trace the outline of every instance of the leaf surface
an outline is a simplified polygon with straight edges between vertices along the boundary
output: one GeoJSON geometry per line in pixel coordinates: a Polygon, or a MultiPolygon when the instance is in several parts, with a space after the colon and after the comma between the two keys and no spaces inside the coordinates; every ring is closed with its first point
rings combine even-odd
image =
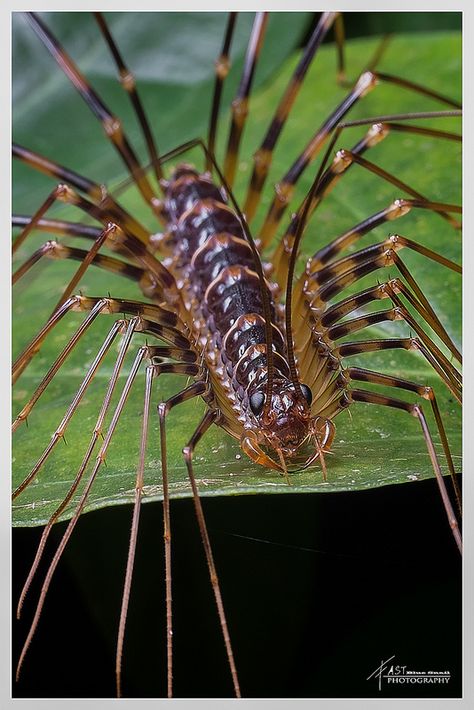
{"type": "MultiPolygon", "coordinates": [[[[356,490],[409,481],[434,475],[418,422],[404,412],[357,403],[336,419],[337,431],[331,455],[327,457],[328,481],[323,483],[319,466],[293,475],[290,488],[279,475],[253,464],[240,450],[237,442],[214,426],[196,451],[195,470],[201,494],[210,496],[263,493],[356,490]]],[[[212,62],[220,48],[223,19],[217,16],[204,26],[200,15],[184,17],[178,31],[173,31],[179,18],[168,14],[157,25],[141,15],[133,33],[124,15],[112,17],[113,33],[137,79],[139,88],[162,152],[205,132],[212,92],[212,62]]],[[[14,139],[100,182],[116,187],[127,175],[84,104],[22,20],[15,17],[14,88],[14,139]]],[[[14,525],[25,526],[42,525],[63,499],[87,448],[117,354],[115,343],[66,432],[66,446],[61,440],[33,483],[14,502],[14,525]]],[[[394,132],[366,156],[432,200],[460,203],[460,143],[394,132]]],[[[29,419],[14,436],[13,473],[15,486],[26,476],[46,446],[113,322],[110,316],[99,317],[38,402],[29,419]]],[[[275,153],[271,174],[256,222],[257,230],[273,196],[269,183],[278,181],[323,121],[348,92],[335,82],[335,47],[326,44],[317,55],[275,153]]],[[[270,44],[262,55],[241,152],[236,194],[241,200],[252,168],[251,154],[257,148],[298,57],[289,56],[304,27],[306,18],[289,14],[272,27],[270,44]]],[[[381,61],[379,70],[408,78],[457,99],[461,99],[460,38],[456,33],[440,33],[394,37],[381,61]]],[[[317,248],[405,194],[356,166],[348,172],[314,215],[306,234],[300,264],[317,248]]],[[[107,458],[92,489],[86,510],[133,501],[143,405],[144,375],[139,374],[118,425],[107,458]]],[[[73,21],[45,15],[97,90],[121,117],[141,157],[145,157],[132,115],[96,28],[81,15],[73,21]]],[[[46,320],[77,264],[47,261],[16,287],[13,314],[13,354],[18,354],[46,320]]],[[[419,353],[393,350],[350,358],[346,362],[434,386],[457,468],[460,464],[460,406],[419,353]]],[[[461,343],[460,276],[419,255],[404,249],[400,254],[456,344],[461,343]]],[[[367,235],[354,248],[376,243],[395,231],[460,263],[460,236],[438,215],[415,209],[410,214],[367,235]]],[[[194,401],[174,409],[168,419],[168,453],[172,497],[189,497],[190,489],[181,452],[198,423],[205,403],[194,401]]],[[[383,82],[350,112],[353,119],[405,112],[438,110],[444,106],[431,99],[383,82]]],[[[12,398],[15,416],[83,318],[70,313],[48,339],[17,384],[12,398]]],[[[145,474],[144,501],[158,499],[162,496],[156,404],[183,388],[186,377],[160,376],[154,389],[145,474]]],[[[22,165],[15,165],[14,211],[32,214],[55,184],[22,165]]],[[[142,299],[137,285],[90,268],[79,287],[87,295],[142,299]]],[[[372,57],[379,39],[352,40],[347,47],[349,77],[354,80],[372,57]]],[[[251,18],[244,17],[235,43],[237,71],[231,73],[223,105],[227,107],[236,86],[251,18]]],[[[356,338],[405,337],[411,333],[402,322],[389,322],[359,333],[356,338]]],[[[133,188],[122,195],[125,204],[154,231],[158,228],[133,188]]],[[[394,266],[364,278],[353,287],[354,292],[397,275],[394,266]]],[[[38,232],[20,249],[14,268],[50,236],[38,232]]],[[[337,147],[352,148],[365,132],[363,126],[344,130],[337,147]]],[[[297,207],[316,172],[311,166],[298,185],[292,208],[297,207]]],[[[431,119],[418,124],[459,132],[458,119],[431,119]]],[[[84,216],[62,205],[51,210],[51,216],[85,222],[84,216]]],[[[118,383],[121,388],[142,337],[137,336],[118,383]]],[[[221,120],[218,156],[222,160],[228,124],[225,111],[221,120]]],[[[427,401],[424,405],[438,453],[443,453],[427,401]]],[[[416,402],[410,393],[377,389],[416,402]]],[[[202,157],[196,152],[182,158],[200,163],[202,157]]],[[[70,518],[74,507],[70,505],[61,517],[70,518]]],[[[380,301],[375,311],[389,307],[380,301]]]]}

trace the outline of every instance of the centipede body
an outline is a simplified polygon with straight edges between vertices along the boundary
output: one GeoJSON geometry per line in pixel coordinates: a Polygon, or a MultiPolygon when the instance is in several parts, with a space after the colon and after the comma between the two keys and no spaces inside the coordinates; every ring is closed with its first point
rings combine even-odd
{"type": "MultiPolygon", "coordinates": [[[[228,449],[226,449],[225,453],[228,454],[228,449]]],[[[238,468],[240,464],[237,464],[237,466],[238,468]]],[[[443,200],[444,202],[444,199],[443,200]]]]}

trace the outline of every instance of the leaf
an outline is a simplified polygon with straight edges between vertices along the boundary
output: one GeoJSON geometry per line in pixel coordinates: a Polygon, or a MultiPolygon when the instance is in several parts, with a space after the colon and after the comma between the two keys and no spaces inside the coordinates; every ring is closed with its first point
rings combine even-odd
{"type": "MultiPolygon", "coordinates": [[[[336,419],[337,431],[332,455],[328,457],[329,481],[324,484],[319,467],[294,474],[289,488],[280,476],[250,462],[226,433],[214,426],[196,451],[195,470],[202,496],[260,493],[290,493],[357,490],[433,476],[432,469],[418,423],[404,412],[357,404],[336,419]]],[[[135,42],[126,16],[112,16],[112,29],[130,67],[136,72],[140,93],[150,116],[162,152],[197,135],[205,135],[212,87],[212,62],[220,48],[222,19],[218,16],[204,26],[200,15],[179,17],[169,14],[157,20],[138,16],[140,42],[135,42]]],[[[14,139],[94,179],[116,186],[125,178],[124,169],[89,112],[22,19],[16,18],[14,139]]],[[[66,433],[66,447],[61,441],[35,480],[14,503],[14,525],[43,525],[67,492],[89,441],[118,349],[114,346],[66,433]]],[[[395,132],[366,156],[433,200],[460,203],[460,146],[455,143],[395,132]]],[[[80,343],[34,408],[27,426],[20,427],[14,439],[14,486],[26,476],[51,438],[112,322],[110,317],[100,317],[80,343]]],[[[298,57],[290,57],[280,70],[278,64],[300,37],[305,18],[290,13],[278,18],[270,48],[263,51],[241,153],[237,194],[241,198],[252,167],[251,155],[258,145],[298,57]]],[[[459,100],[460,96],[460,37],[455,32],[394,37],[380,64],[380,71],[401,75],[459,100]]],[[[335,50],[331,43],[319,51],[275,153],[270,182],[278,180],[321,123],[348,92],[335,84],[335,50]]],[[[303,257],[403,194],[355,166],[341,181],[315,215],[305,237],[303,257]]],[[[133,501],[143,402],[144,376],[138,377],[85,510],[133,501]]],[[[115,72],[95,27],[83,15],[45,15],[103,98],[120,114],[136,145],[141,144],[129,106],[115,79],[115,72]]],[[[14,355],[21,351],[48,316],[77,265],[57,261],[40,268],[15,291],[13,347],[14,355]]],[[[449,392],[418,353],[390,351],[351,359],[350,363],[434,386],[456,464],[460,461],[460,411],[449,392]]],[[[460,277],[421,256],[403,251],[402,256],[456,344],[460,342],[460,277]]],[[[377,242],[394,230],[454,260],[460,261],[460,237],[437,215],[414,210],[396,223],[379,227],[358,243],[356,248],[377,242]]],[[[194,401],[172,410],[168,423],[168,456],[172,497],[189,497],[190,489],[181,452],[198,423],[204,404],[194,401]]],[[[350,112],[353,119],[403,112],[440,110],[439,102],[383,83],[350,112]]],[[[19,381],[13,395],[14,415],[21,408],[82,319],[72,314],[55,330],[19,381]]],[[[161,498],[160,459],[156,404],[183,388],[185,377],[160,376],[154,391],[145,474],[144,501],[161,498]]],[[[15,165],[15,211],[33,213],[55,183],[21,165],[15,165]]],[[[142,299],[135,284],[89,269],[79,288],[87,295],[142,299]]],[[[352,40],[347,47],[349,75],[354,80],[376,50],[379,39],[352,40]]],[[[237,58],[222,105],[227,106],[235,90],[251,17],[246,16],[235,44],[237,58]]],[[[410,332],[399,321],[363,331],[362,337],[407,336],[410,332]]],[[[153,230],[157,230],[147,210],[131,189],[123,202],[153,230]]],[[[366,131],[361,127],[345,130],[337,147],[352,147],[366,131]]],[[[14,268],[48,237],[38,233],[22,247],[14,268]]],[[[396,274],[393,268],[365,278],[352,290],[357,291],[396,274]]],[[[310,168],[300,182],[292,207],[296,208],[311,183],[315,168],[310,168]]],[[[54,217],[85,221],[78,213],[59,205],[50,212],[54,217]]],[[[422,124],[459,131],[457,119],[432,119],[422,124]]],[[[272,196],[269,182],[256,224],[260,224],[272,196]]],[[[121,388],[139,343],[145,341],[138,336],[119,383],[121,388]]],[[[425,407],[438,452],[442,451],[427,401],[425,407]]],[[[221,159],[227,135],[227,119],[220,121],[221,159]]],[[[71,503],[61,518],[70,518],[74,507],[71,503]]],[[[199,152],[182,159],[200,161],[199,152]]],[[[395,396],[416,400],[400,390],[395,396]]]]}

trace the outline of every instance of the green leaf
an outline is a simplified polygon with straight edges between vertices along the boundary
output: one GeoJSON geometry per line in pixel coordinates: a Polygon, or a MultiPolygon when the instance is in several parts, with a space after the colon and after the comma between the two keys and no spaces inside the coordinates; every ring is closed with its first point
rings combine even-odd
{"type": "MultiPolygon", "coordinates": [[[[224,431],[214,426],[196,451],[195,470],[202,496],[260,493],[355,490],[429,477],[433,472],[418,422],[404,412],[357,403],[336,419],[337,430],[331,456],[327,456],[328,482],[323,482],[319,466],[293,475],[290,488],[279,475],[251,463],[224,431]]],[[[133,33],[126,15],[111,15],[112,30],[128,64],[136,73],[138,85],[162,152],[198,135],[205,136],[213,80],[212,63],[220,48],[224,18],[218,14],[204,24],[201,15],[168,15],[154,18],[138,15],[133,33]]],[[[14,140],[100,182],[117,186],[127,175],[93,117],[21,17],[15,19],[14,84],[14,140]]],[[[14,502],[14,525],[27,526],[42,525],[65,496],[91,436],[118,350],[114,345],[66,432],[67,446],[61,440],[32,484],[14,502]]],[[[112,323],[110,315],[98,319],[60,370],[14,438],[13,470],[15,486],[26,476],[50,440],[112,323]]],[[[393,132],[366,156],[432,200],[460,203],[460,143],[393,132]]],[[[298,57],[292,56],[280,66],[301,36],[307,17],[289,13],[272,20],[270,43],[263,50],[242,148],[236,192],[241,199],[252,167],[251,154],[258,146],[298,57]]],[[[380,71],[399,75],[459,100],[461,96],[461,46],[456,32],[394,37],[380,63],[380,71]]],[[[302,260],[317,248],[405,194],[355,166],[346,174],[313,217],[304,241],[302,260]]],[[[332,43],[319,51],[275,153],[270,179],[275,183],[348,90],[336,85],[336,56],[332,43]]],[[[145,153],[127,100],[115,79],[115,71],[92,20],[82,15],[44,15],[107,104],[119,115],[144,161],[145,153]]],[[[89,510],[133,501],[143,405],[144,376],[137,379],[85,509],[89,510]]],[[[17,355],[46,319],[78,265],[60,261],[40,266],[15,289],[13,351],[17,355]]],[[[346,362],[434,386],[455,461],[460,464],[460,407],[418,352],[388,351],[351,358],[346,362]]],[[[455,342],[461,343],[460,276],[417,254],[404,250],[400,254],[455,342]]],[[[460,236],[438,215],[415,209],[401,220],[374,230],[356,245],[357,249],[381,240],[394,231],[460,262],[460,236]]],[[[189,497],[190,491],[181,450],[192,435],[205,406],[195,401],[173,409],[168,420],[168,457],[172,497],[189,497]]],[[[16,385],[13,396],[14,416],[22,407],[83,318],[70,313],[53,332],[16,385]]],[[[440,110],[439,102],[383,82],[351,111],[351,119],[406,112],[440,110]]],[[[162,495],[156,404],[180,390],[187,380],[178,376],[160,376],[154,390],[145,473],[144,501],[159,499],[162,495]]],[[[14,211],[32,215],[53,187],[55,182],[21,165],[14,165],[14,211]]],[[[142,299],[137,285],[90,268],[79,287],[87,295],[142,299]]],[[[376,51],[379,38],[347,43],[348,77],[355,79],[376,51]]],[[[236,59],[222,105],[227,107],[237,84],[251,18],[244,16],[235,41],[236,59]]],[[[363,331],[360,337],[406,337],[410,331],[402,322],[391,322],[363,331]]],[[[124,203],[154,231],[158,228],[132,188],[124,196],[124,203]]],[[[19,251],[14,269],[49,236],[37,232],[19,251]]],[[[364,278],[352,290],[357,291],[398,274],[393,267],[364,278]]],[[[345,130],[336,146],[350,148],[364,135],[365,127],[345,130]]],[[[421,124],[459,132],[459,119],[429,119],[421,124]]],[[[296,209],[316,172],[312,166],[300,182],[292,207],[296,209]]],[[[85,222],[84,216],[61,205],[50,210],[55,217],[85,222]]],[[[119,381],[121,388],[142,337],[137,336],[119,381]]],[[[273,196],[269,181],[256,223],[258,227],[273,196]]],[[[424,407],[443,466],[442,450],[427,401],[424,407]]],[[[220,123],[221,144],[218,153],[221,160],[227,134],[227,110],[220,123]]],[[[182,158],[203,164],[197,151],[182,158]]],[[[396,398],[417,399],[398,389],[396,398]]],[[[71,517],[74,507],[71,503],[61,518],[71,517]]],[[[118,399],[116,394],[105,425],[118,399]]]]}

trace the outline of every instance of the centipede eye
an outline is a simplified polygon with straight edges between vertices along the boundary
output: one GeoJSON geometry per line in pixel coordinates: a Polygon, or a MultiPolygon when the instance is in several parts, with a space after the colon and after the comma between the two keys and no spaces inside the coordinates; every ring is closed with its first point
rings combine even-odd
{"type": "Polygon", "coordinates": [[[309,406],[312,402],[312,392],[309,386],[305,384],[301,383],[300,384],[300,388],[305,399],[309,406]]]}
{"type": "Polygon", "coordinates": [[[254,415],[258,415],[261,413],[265,399],[265,396],[263,392],[259,392],[257,391],[252,394],[249,401],[250,407],[254,415]]]}

